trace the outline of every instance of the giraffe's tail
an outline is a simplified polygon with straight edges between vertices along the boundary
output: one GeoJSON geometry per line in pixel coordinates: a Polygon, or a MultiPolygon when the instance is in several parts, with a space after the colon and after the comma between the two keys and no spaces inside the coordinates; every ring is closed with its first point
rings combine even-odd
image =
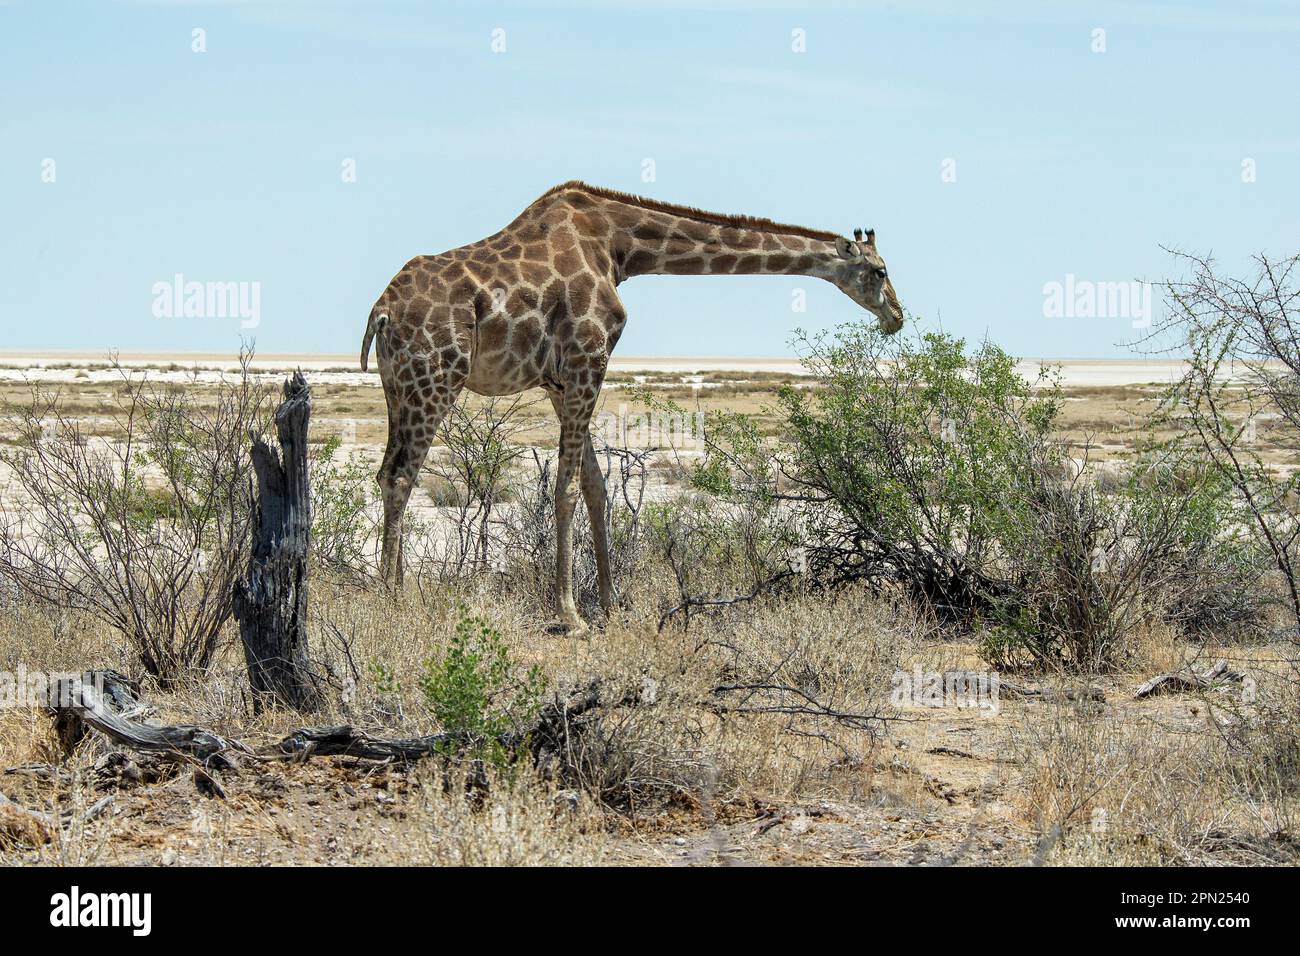
{"type": "Polygon", "coordinates": [[[389,319],[388,313],[376,309],[371,312],[363,339],[361,350],[360,361],[362,371],[368,371],[368,358],[373,340],[375,335],[382,332],[389,319]]]}

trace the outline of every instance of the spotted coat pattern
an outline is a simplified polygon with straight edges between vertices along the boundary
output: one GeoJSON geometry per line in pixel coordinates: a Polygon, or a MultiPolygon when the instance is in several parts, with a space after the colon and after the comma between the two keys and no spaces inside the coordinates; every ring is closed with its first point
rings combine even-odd
{"type": "Polygon", "coordinates": [[[828,280],[878,316],[886,332],[901,326],[902,312],[874,245],[874,233],[863,242],[758,218],[720,215],[571,182],[549,189],[501,231],[477,242],[436,255],[414,257],[391,281],[371,311],[360,360],[365,369],[373,338],[387,402],[390,435],[378,477],[385,505],[381,575],[390,585],[401,582],[401,519],[418,472],[440,424],[464,387],[483,395],[505,395],[540,386],[548,393],[562,425],[556,487],[558,613],[562,624],[583,630],[572,595],[572,518],[578,485],[589,509],[597,560],[600,602],[607,612],[613,603],[604,512],[606,492],[588,431],[608,362],[627,320],[616,289],[623,280],[641,274],[801,274],[828,280]]]}

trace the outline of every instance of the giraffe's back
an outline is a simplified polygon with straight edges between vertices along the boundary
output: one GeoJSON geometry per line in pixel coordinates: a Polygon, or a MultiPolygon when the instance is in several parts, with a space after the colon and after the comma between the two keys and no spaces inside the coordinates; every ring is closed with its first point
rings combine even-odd
{"type": "Polygon", "coordinates": [[[484,395],[512,394],[537,386],[562,388],[570,377],[587,378],[597,365],[601,373],[623,323],[624,312],[615,292],[609,256],[604,250],[582,242],[570,227],[531,223],[525,228],[510,228],[478,242],[436,255],[413,258],[392,280],[374,309],[389,316],[380,339],[380,375],[402,382],[404,361],[413,356],[426,356],[436,368],[454,365],[467,355],[468,366],[467,388],[484,395]]]}

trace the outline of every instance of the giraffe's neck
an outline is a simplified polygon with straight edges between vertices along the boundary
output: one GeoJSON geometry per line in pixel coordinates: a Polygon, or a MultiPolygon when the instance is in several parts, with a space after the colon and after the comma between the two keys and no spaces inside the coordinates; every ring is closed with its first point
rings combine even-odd
{"type": "Polygon", "coordinates": [[[833,236],[819,237],[776,224],[713,222],[650,209],[640,209],[627,203],[608,201],[619,209],[611,209],[608,217],[616,224],[611,251],[621,279],[646,274],[699,275],[753,274],[804,275],[831,280],[839,257],[833,236]]]}

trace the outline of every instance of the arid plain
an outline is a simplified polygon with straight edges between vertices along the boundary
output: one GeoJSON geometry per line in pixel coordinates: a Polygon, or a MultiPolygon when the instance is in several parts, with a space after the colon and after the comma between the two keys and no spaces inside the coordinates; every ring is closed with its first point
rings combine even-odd
{"type": "MultiPolygon", "coordinates": [[[[797,594],[698,619],[689,629],[662,626],[674,581],[622,581],[623,605],[607,624],[579,641],[548,633],[536,595],[464,582],[410,586],[396,599],[363,582],[323,574],[312,584],[313,640],[349,677],[326,717],[381,733],[409,735],[434,729],[417,693],[423,665],[467,613],[491,623],[520,664],[537,666],[552,688],[571,687],[595,675],[607,685],[638,687],[640,705],[609,714],[603,752],[584,767],[609,779],[582,788],[542,781],[495,781],[484,806],[468,806],[436,766],[382,765],[350,758],[245,766],[220,778],[221,796],[196,796],[197,770],[143,766],[143,781],[104,783],[113,747],[89,741],[72,758],[62,757],[47,715],[36,707],[0,709],[0,792],[65,821],[55,832],[38,835],[0,814],[0,861],[51,863],[718,863],[937,864],[1283,862],[1286,853],[1260,835],[1279,810],[1235,797],[1234,770],[1216,757],[1224,736],[1219,701],[1240,687],[1136,700],[1133,691],[1147,677],[1189,664],[1201,671],[1220,658],[1263,681],[1294,653],[1288,644],[1189,644],[1158,628],[1138,637],[1127,667],[1089,680],[1087,696],[1065,675],[1012,676],[994,706],[908,706],[890,698],[901,674],[980,670],[978,640],[952,638],[899,596],[851,587],[832,595],[797,594]],[[807,694],[804,712],[755,693],[745,706],[700,706],[731,682],[762,677],[807,694]],[[836,714],[871,714],[870,721],[834,720],[836,714]]],[[[625,439],[653,420],[647,393],[688,410],[750,413],[768,430],[777,388],[809,385],[796,359],[632,358],[614,361],[598,414],[625,439]]],[[[105,356],[0,354],[0,403],[22,403],[35,389],[53,393],[89,435],[112,443],[123,372],[200,395],[238,368],[229,355],[120,355],[115,369],[105,356]]],[[[1145,432],[1161,391],[1180,372],[1180,363],[1067,360],[1059,363],[1065,398],[1060,430],[1080,456],[1118,460],[1145,432]]],[[[334,458],[372,467],[386,440],[385,401],[377,374],[362,374],[352,356],[257,356],[255,377],[274,385],[301,368],[313,388],[312,442],[338,437],[334,458]]],[[[61,671],[131,666],[119,637],[80,608],[50,609],[13,593],[0,608],[0,668],[61,671]]],[[[242,663],[233,623],[223,652],[204,678],[182,686],[142,685],[156,720],[196,724],[253,743],[271,741],[302,724],[297,714],[252,711],[241,687],[242,663]]],[[[695,449],[688,423],[645,431],[640,444],[656,446],[649,498],[679,494],[695,449]]],[[[549,405],[540,393],[520,399],[510,440],[546,456],[558,437],[549,405]]],[[[457,493],[432,476],[416,490],[416,514],[435,520],[457,493]]],[[[24,506],[0,470],[0,493],[10,514],[24,506]]],[[[1022,362],[1021,372],[1032,379],[1040,363],[1022,362]]]]}

